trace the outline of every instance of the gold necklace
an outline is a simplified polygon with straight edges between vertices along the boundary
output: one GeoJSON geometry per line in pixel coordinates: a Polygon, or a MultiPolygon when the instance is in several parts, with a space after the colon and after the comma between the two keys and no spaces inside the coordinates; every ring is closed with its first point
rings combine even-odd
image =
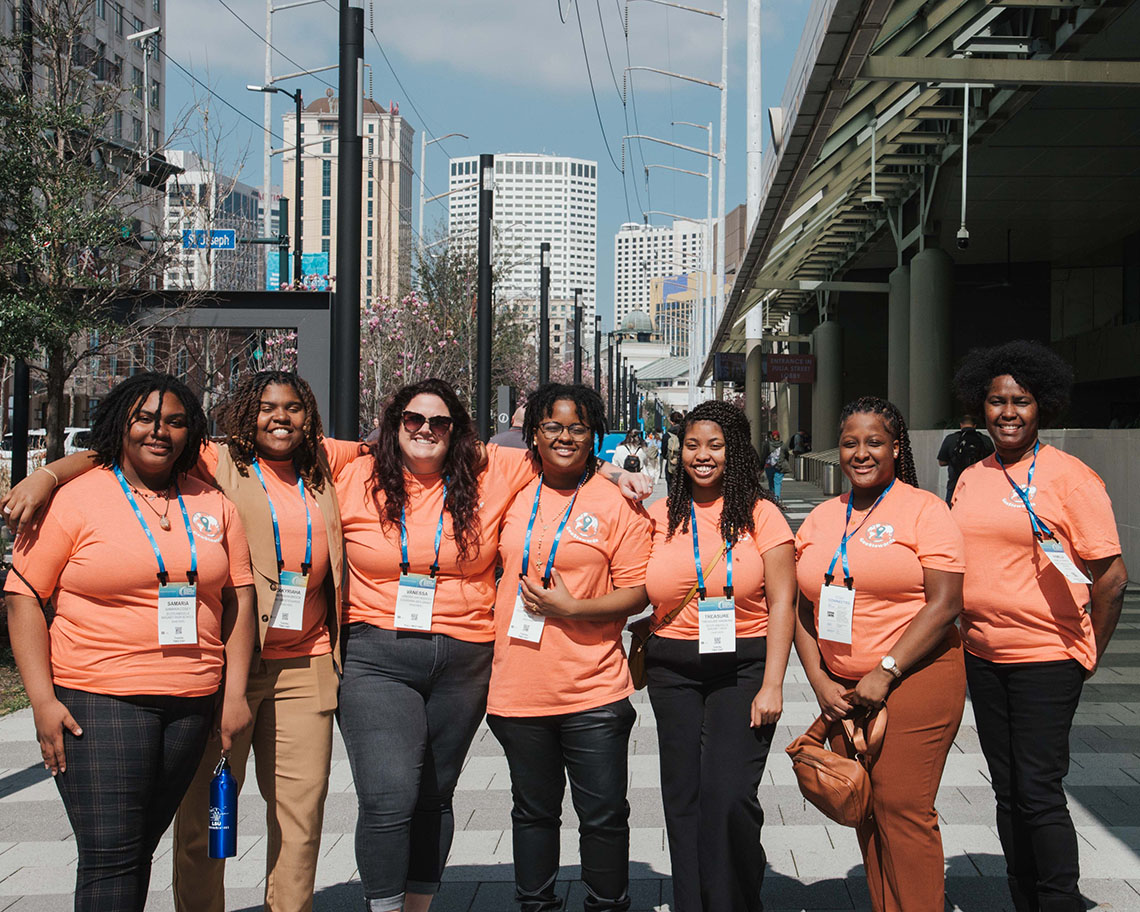
{"type": "MultiPolygon", "coordinates": [[[[159,519],[160,528],[164,531],[170,531],[171,525],[168,516],[170,505],[170,500],[169,496],[170,486],[167,487],[163,493],[166,500],[166,506],[163,512],[160,514],[155,506],[151,503],[149,498],[140,491],[134,485],[130,485],[132,489],[155,514],[159,519]]],[[[153,498],[159,496],[158,494],[152,494],[153,498]]]]}

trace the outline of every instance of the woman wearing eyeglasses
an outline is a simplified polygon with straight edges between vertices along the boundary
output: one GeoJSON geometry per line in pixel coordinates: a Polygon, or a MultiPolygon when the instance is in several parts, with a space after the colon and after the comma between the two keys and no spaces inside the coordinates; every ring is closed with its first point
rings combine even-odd
{"type": "Polygon", "coordinates": [[[600,478],[593,444],[605,434],[604,408],[599,396],[587,387],[547,384],[529,397],[522,432],[542,471],[516,496],[503,521],[498,549],[504,569],[495,604],[495,647],[488,706],[489,726],[504,748],[510,769],[514,802],[512,812],[516,899],[525,912],[561,909],[555,886],[559,865],[559,828],[566,776],[579,820],[581,871],[588,910],[628,910],[629,807],[626,799],[628,738],[636,715],[628,699],[633,690],[621,638],[625,618],[646,606],[645,574],[649,553],[649,518],[600,478]]]}

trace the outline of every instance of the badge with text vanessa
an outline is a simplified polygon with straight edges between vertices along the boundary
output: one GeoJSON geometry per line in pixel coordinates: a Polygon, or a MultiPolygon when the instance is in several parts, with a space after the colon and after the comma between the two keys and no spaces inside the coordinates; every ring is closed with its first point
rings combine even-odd
{"type": "Polygon", "coordinates": [[[159,584],[157,607],[158,642],[160,646],[197,644],[197,601],[196,596],[197,550],[188,512],[178,486],[174,486],[183,519],[190,550],[191,563],[187,575],[187,582],[171,583],[161,551],[118,464],[112,467],[121,488],[152,548],[158,567],[157,575],[159,584]]]}
{"type": "MultiPolygon", "coordinates": [[[[540,476],[525,535],[522,564],[508,634],[510,638],[536,643],[540,641],[546,618],[531,613],[527,609],[523,598],[521,580],[526,577],[529,566],[532,535],[539,508],[543,485],[543,475],[540,476]]],[[[587,477],[584,471],[562,517],[552,541],[542,580],[543,588],[549,588],[556,555],[562,536],[573,509],[578,494],[587,477]]]]}
{"type": "Polygon", "coordinates": [[[295,631],[303,630],[304,608],[312,556],[312,520],[304,489],[303,479],[298,475],[296,482],[306,514],[306,549],[300,572],[284,570],[285,562],[283,556],[278,515],[264,478],[257,456],[254,454],[251,464],[266,494],[272,522],[279,577],[269,624],[271,628],[295,631]]]}
{"type": "Polygon", "coordinates": [[[735,607],[733,592],[733,547],[726,542],[726,584],[723,596],[707,598],[699,548],[699,540],[695,510],[691,502],[690,506],[691,516],[690,521],[697,578],[698,592],[698,642],[700,654],[708,654],[734,652],[736,647],[736,630],[735,607]]]}
{"type": "Polygon", "coordinates": [[[432,628],[434,603],[439,565],[439,555],[443,529],[443,520],[446,509],[447,483],[443,482],[443,502],[437,524],[434,542],[434,559],[427,575],[410,573],[406,511],[401,509],[400,535],[402,560],[396,600],[394,624],[396,629],[429,632],[432,628]]]}
{"type": "Polygon", "coordinates": [[[855,595],[854,580],[849,567],[847,544],[860,530],[893,487],[896,480],[892,479],[854,529],[848,532],[853,512],[854,491],[848,494],[844,532],[833,556],[821,588],[818,606],[817,634],[819,639],[850,645],[852,641],[853,618],[855,595]],[[834,586],[836,564],[841,561],[845,581],[843,586],[834,586]]]}

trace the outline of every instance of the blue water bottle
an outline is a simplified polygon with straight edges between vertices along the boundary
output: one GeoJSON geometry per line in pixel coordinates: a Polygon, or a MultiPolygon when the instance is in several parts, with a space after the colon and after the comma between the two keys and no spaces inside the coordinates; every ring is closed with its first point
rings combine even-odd
{"type": "Polygon", "coordinates": [[[228,756],[223,754],[215,769],[210,788],[208,857],[218,859],[236,856],[237,819],[238,809],[238,786],[229,766],[228,756]]]}

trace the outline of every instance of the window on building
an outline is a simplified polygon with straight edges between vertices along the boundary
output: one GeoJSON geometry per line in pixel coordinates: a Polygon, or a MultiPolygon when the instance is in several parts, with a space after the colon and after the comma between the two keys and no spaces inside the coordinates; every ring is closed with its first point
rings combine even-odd
{"type": "Polygon", "coordinates": [[[102,20],[106,20],[106,0],[96,0],[95,9],[97,17],[102,20]]]}
{"type": "Polygon", "coordinates": [[[159,149],[161,146],[161,142],[160,131],[156,128],[151,128],[150,144],[151,150],[159,149]]]}
{"type": "Polygon", "coordinates": [[[161,91],[159,81],[151,79],[150,89],[150,107],[155,110],[159,109],[161,91]]]}
{"type": "Polygon", "coordinates": [[[186,347],[179,348],[176,358],[176,374],[181,380],[185,381],[187,377],[189,364],[189,357],[186,347]]]}
{"type": "Polygon", "coordinates": [[[371,260],[373,256],[373,239],[368,239],[366,243],[366,255],[367,259],[371,260]]]}
{"type": "Polygon", "coordinates": [[[367,298],[371,299],[373,291],[373,284],[372,279],[366,279],[366,294],[367,298]]]}
{"type": "Polygon", "coordinates": [[[331,200],[327,198],[322,200],[322,235],[327,236],[331,234],[331,200]]]}
{"type": "Polygon", "coordinates": [[[320,133],[332,133],[336,132],[336,121],[320,121],[320,133]]]}
{"type": "Polygon", "coordinates": [[[322,196],[327,197],[331,196],[331,160],[322,160],[322,196]]]}
{"type": "Polygon", "coordinates": [[[142,101],[144,97],[143,92],[144,78],[143,71],[137,67],[132,67],[132,90],[135,96],[138,100],[142,101]]]}
{"type": "Polygon", "coordinates": [[[113,138],[118,139],[122,139],[123,135],[123,111],[115,111],[113,118],[113,138]]]}
{"type": "Polygon", "coordinates": [[[125,35],[124,21],[125,17],[123,8],[121,4],[115,3],[113,10],[113,14],[115,22],[115,32],[120,36],[125,35]]]}
{"type": "Polygon", "coordinates": [[[373,200],[368,198],[367,203],[367,217],[373,217],[373,200]]]}
{"type": "Polygon", "coordinates": [[[161,13],[161,0],[152,0],[152,8],[155,13],[161,13]]]}
{"type": "Polygon", "coordinates": [[[331,154],[331,140],[324,140],[322,144],[322,150],[323,154],[331,154]]]}
{"type": "Polygon", "coordinates": [[[143,123],[137,118],[132,118],[132,135],[134,143],[141,143],[143,138],[143,123]]]}
{"type": "Polygon", "coordinates": [[[144,27],[144,23],[139,17],[135,16],[133,19],[133,32],[135,33],[143,31],[144,27]]]}
{"type": "Polygon", "coordinates": [[[330,253],[330,239],[326,237],[322,239],[321,246],[321,252],[326,254],[330,253]]]}

